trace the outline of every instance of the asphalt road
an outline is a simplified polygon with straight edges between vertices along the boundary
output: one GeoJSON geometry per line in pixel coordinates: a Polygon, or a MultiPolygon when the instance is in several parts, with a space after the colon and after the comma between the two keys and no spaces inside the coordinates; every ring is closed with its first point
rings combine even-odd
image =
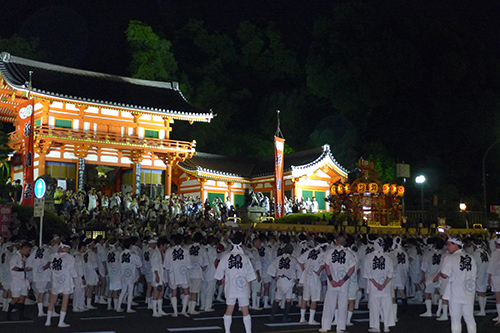
{"type": "MultiPolygon", "coordinates": [[[[65,321],[72,326],[65,328],[57,328],[58,318],[52,318],[52,327],[44,327],[45,319],[36,317],[36,305],[26,306],[26,315],[35,320],[23,322],[6,322],[4,313],[0,313],[0,332],[26,333],[35,332],[96,332],[117,333],[176,332],[190,332],[217,333],[224,332],[223,316],[225,309],[225,305],[221,303],[214,303],[215,312],[204,313],[188,318],[181,315],[176,318],[169,316],[158,318],[152,318],[152,311],[147,309],[140,299],[136,299],[140,304],[134,307],[138,313],[129,314],[106,310],[106,305],[98,305],[100,309],[79,313],[73,313],[70,309],[65,321]]],[[[318,332],[319,326],[311,326],[298,323],[300,316],[298,307],[292,307],[290,316],[291,322],[283,323],[278,315],[274,321],[269,320],[270,310],[251,311],[252,318],[253,332],[271,333],[276,332],[297,333],[318,332]]],[[[450,332],[450,322],[439,322],[432,318],[422,318],[418,315],[426,310],[424,306],[409,304],[408,313],[404,315],[400,314],[398,323],[395,327],[391,328],[391,332],[420,333],[438,333],[450,332]]],[[[496,316],[495,303],[493,296],[488,296],[487,317],[476,317],[477,327],[477,332],[500,332],[500,327],[493,327],[492,317],[496,316]]],[[[368,332],[368,311],[365,303],[361,303],[360,309],[356,310],[352,320],[355,326],[348,327],[348,333],[368,332]]],[[[233,315],[232,332],[241,333],[245,332],[240,311],[235,310],[233,315]]],[[[320,304],[315,320],[320,322],[322,306],[320,304]]],[[[172,313],[172,308],[167,304],[163,310],[168,313],[172,313]]],[[[14,313],[12,318],[17,319],[18,314],[14,313]]],[[[463,332],[467,332],[464,324],[463,332]]]]}

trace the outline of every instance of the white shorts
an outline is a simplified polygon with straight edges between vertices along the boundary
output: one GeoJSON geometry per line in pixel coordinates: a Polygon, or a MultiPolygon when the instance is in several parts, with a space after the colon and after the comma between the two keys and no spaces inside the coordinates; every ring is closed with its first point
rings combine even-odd
{"type": "Polygon", "coordinates": [[[357,292],[359,288],[357,283],[351,283],[348,287],[348,300],[356,300],[357,296],[357,292]]]}
{"type": "Polygon", "coordinates": [[[153,283],[154,279],[153,280],[153,275],[148,273],[149,274],[144,274],[145,279],[147,283],[153,283]]]}
{"type": "Polygon", "coordinates": [[[36,281],[38,282],[34,282],[35,287],[38,293],[43,293],[47,292],[50,288],[50,282],[48,281],[36,281]]]}
{"type": "Polygon", "coordinates": [[[51,294],[56,295],[62,294],[65,295],[72,294],[75,288],[68,285],[58,285],[52,287],[51,294]]]}
{"type": "Polygon", "coordinates": [[[399,274],[397,274],[393,279],[392,281],[393,285],[394,288],[397,289],[401,290],[405,289],[405,288],[407,281],[407,276],[402,276],[399,274]]]}
{"type": "Polygon", "coordinates": [[[321,284],[318,284],[313,286],[306,283],[306,284],[303,285],[303,300],[306,301],[310,301],[308,300],[315,301],[320,301],[321,289],[321,284]]]}
{"type": "Polygon", "coordinates": [[[21,296],[27,296],[28,294],[28,289],[26,285],[27,284],[21,285],[17,285],[12,284],[11,286],[12,298],[18,298],[21,296]]]}
{"type": "Polygon", "coordinates": [[[261,283],[265,283],[263,284],[270,283],[272,281],[272,277],[268,275],[266,276],[262,276],[261,281],[261,283]]]}
{"type": "Polygon", "coordinates": [[[284,277],[280,277],[277,282],[277,292],[276,290],[275,300],[281,301],[283,298],[287,299],[291,299],[292,297],[293,292],[294,282],[293,280],[288,280],[288,279],[284,277]]]}
{"type": "Polygon", "coordinates": [[[495,276],[490,280],[492,280],[491,289],[492,292],[500,292],[500,278],[499,278],[495,276]]]}
{"type": "Polygon", "coordinates": [[[262,284],[260,281],[259,283],[257,279],[256,279],[251,282],[251,290],[253,291],[260,292],[261,290],[262,284]]]}
{"type": "Polygon", "coordinates": [[[426,286],[424,292],[430,294],[434,293],[436,289],[439,289],[439,282],[434,282],[426,286]]]}
{"type": "Polygon", "coordinates": [[[114,291],[121,290],[122,289],[121,284],[121,282],[110,282],[109,285],[109,289],[110,291],[114,291]]]}
{"type": "Polygon", "coordinates": [[[236,300],[238,300],[238,305],[241,307],[248,306],[249,304],[249,298],[245,297],[242,298],[240,297],[238,298],[226,298],[226,305],[234,305],[236,304],[236,300]]]}
{"type": "Polygon", "coordinates": [[[201,278],[198,278],[194,279],[190,279],[189,282],[189,287],[190,293],[199,293],[201,289],[201,278]]]}
{"type": "Polygon", "coordinates": [[[187,289],[189,288],[189,284],[178,284],[180,285],[172,286],[168,286],[172,289],[182,288],[183,289],[187,289]]]}
{"type": "Polygon", "coordinates": [[[85,279],[87,283],[88,286],[95,286],[97,285],[99,280],[98,277],[97,273],[94,271],[87,271],[85,275],[85,279]]]}

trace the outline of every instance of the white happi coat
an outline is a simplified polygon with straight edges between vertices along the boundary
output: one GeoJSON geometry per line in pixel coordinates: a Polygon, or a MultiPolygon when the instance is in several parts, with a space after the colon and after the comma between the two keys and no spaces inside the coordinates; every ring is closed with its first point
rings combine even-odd
{"type": "Polygon", "coordinates": [[[216,269],[215,264],[217,260],[217,252],[216,248],[210,245],[206,245],[205,249],[206,249],[207,256],[208,260],[208,264],[206,270],[204,271],[204,275],[203,280],[206,281],[210,281],[214,279],[214,277],[216,269]]]}
{"type": "Polygon", "coordinates": [[[0,256],[0,262],[1,272],[0,281],[4,287],[5,288],[10,290],[11,277],[10,264],[10,259],[13,253],[6,248],[5,248],[0,256]]]}
{"type": "Polygon", "coordinates": [[[138,280],[138,268],[142,267],[142,263],[138,255],[130,250],[126,248],[120,255],[119,257],[121,273],[122,283],[130,285],[134,283],[138,280]]]}
{"type": "Polygon", "coordinates": [[[398,245],[391,253],[393,256],[395,272],[394,277],[392,283],[394,287],[405,288],[408,279],[409,265],[409,259],[407,253],[398,245]]]}
{"type": "Polygon", "coordinates": [[[88,285],[97,285],[98,281],[98,278],[96,270],[98,269],[97,256],[97,255],[93,250],[89,249],[87,249],[83,256],[84,261],[85,265],[85,278],[87,282],[88,285]]]}
{"type": "Polygon", "coordinates": [[[476,291],[481,292],[486,292],[488,284],[488,275],[487,270],[489,265],[490,257],[486,249],[481,248],[477,248],[472,255],[476,263],[477,267],[477,272],[476,291]]]}
{"type": "Polygon", "coordinates": [[[250,288],[249,283],[257,278],[249,258],[243,251],[240,246],[234,246],[232,250],[224,255],[222,257],[216,270],[215,279],[220,280],[225,279],[225,287],[224,289],[226,298],[249,298],[250,294],[250,288]]]}
{"type": "Polygon", "coordinates": [[[172,289],[179,285],[188,285],[189,282],[188,277],[188,270],[192,268],[189,252],[185,249],[179,245],[170,248],[166,250],[165,257],[165,268],[168,272],[169,280],[169,284],[172,289]]]}
{"type": "Polygon", "coordinates": [[[421,269],[425,275],[425,285],[427,286],[433,283],[435,277],[439,272],[441,267],[441,263],[443,258],[443,251],[433,248],[428,251],[424,252],[422,259],[421,265],[421,269]]]}
{"type": "Polygon", "coordinates": [[[121,251],[115,247],[111,247],[109,253],[108,251],[107,260],[108,276],[110,284],[110,285],[114,284],[121,283],[121,266],[119,258],[120,258],[121,251]]]}
{"type": "MultiPolygon", "coordinates": [[[[329,266],[333,281],[338,281],[342,280],[352,267],[356,267],[356,258],[351,251],[346,248],[342,246],[335,246],[327,249],[323,254],[322,258],[321,263],[329,266]]],[[[347,292],[349,283],[345,283],[340,287],[333,288],[331,284],[327,283],[329,289],[339,289],[343,292],[347,292]]]]}
{"type": "Polygon", "coordinates": [[[149,246],[143,251],[143,265],[141,269],[144,275],[147,282],[152,282],[155,278],[152,270],[152,266],[151,261],[152,253],[156,250],[158,250],[158,248],[154,249],[149,246]]]}
{"type": "Polygon", "coordinates": [[[51,263],[50,266],[52,278],[51,277],[52,285],[54,290],[63,290],[75,287],[74,286],[74,278],[77,278],[77,272],[75,268],[75,258],[71,254],[63,252],[61,253],[58,252],[51,255],[50,259],[51,263]]]}
{"type": "Polygon", "coordinates": [[[451,302],[465,304],[473,304],[476,289],[477,267],[474,259],[468,254],[461,249],[460,249],[445,257],[442,264],[441,273],[447,275],[448,282],[443,294],[443,299],[448,300],[451,302]]]}
{"type": "Polygon", "coordinates": [[[490,259],[489,264],[487,271],[488,274],[491,274],[492,283],[491,287],[493,292],[500,292],[500,249],[496,249],[496,250],[492,252],[490,259]]]}
{"type": "Polygon", "coordinates": [[[15,267],[24,268],[25,264],[24,265],[25,260],[20,253],[21,252],[15,251],[10,259],[9,265],[11,272],[11,285],[13,289],[15,285],[16,286],[18,287],[26,285],[27,281],[25,273],[25,271],[17,271],[11,270],[15,267]]]}
{"type": "Polygon", "coordinates": [[[164,268],[163,259],[160,251],[157,247],[156,249],[149,248],[148,251],[150,257],[149,258],[150,271],[149,273],[152,277],[152,286],[155,287],[159,285],[164,285],[167,281],[167,277],[164,268]],[[159,282],[156,282],[156,276],[155,271],[158,272],[159,282]]]}
{"type": "MultiPolygon", "coordinates": [[[[74,254],[75,262],[74,266],[76,271],[76,275],[77,275],[74,279],[74,283],[76,288],[82,288],[86,286],[83,283],[83,278],[81,278],[85,276],[85,266],[82,253],[76,252],[78,253],[74,254]]],[[[50,269],[49,272],[50,274],[50,269]]]]}
{"type": "Polygon", "coordinates": [[[299,263],[304,265],[304,270],[301,275],[299,282],[303,284],[308,284],[312,286],[317,286],[321,285],[320,276],[314,272],[319,272],[322,264],[322,253],[321,246],[319,245],[314,248],[310,249],[302,254],[298,259],[299,263]]]}
{"type": "MultiPolygon", "coordinates": [[[[391,280],[394,276],[394,262],[388,254],[381,251],[374,251],[366,256],[365,259],[363,273],[364,271],[364,277],[368,280],[373,279],[379,284],[383,284],[388,276],[391,280]]],[[[368,282],[368,292],[371,297],[391,297],[392,290],[388,284],[383,290],[379,290],[375,287],[373,283],[368,282]]]]}
{"type": "Polygon", "coordinates": [[[207,253],[199,243],[194,243],[187,247],[189,254],[190,258],[192,267],[189,271],[189,279],[202,279],[203,273],[202,267],[206,267],[208,264],[208,260],[207,253]]]}
{"type": "Polygon", "coordinates": [[[33,282],[49,282],[51,278],[51,273],[50,269],[44,269],[45,265],[50,262],[50,258],[53,253],[51,249],[47,245],[43,245],[42,247],[34,249],[32,251],[26,262],[26,266],[32,268],[33,276],[33,282]]]}

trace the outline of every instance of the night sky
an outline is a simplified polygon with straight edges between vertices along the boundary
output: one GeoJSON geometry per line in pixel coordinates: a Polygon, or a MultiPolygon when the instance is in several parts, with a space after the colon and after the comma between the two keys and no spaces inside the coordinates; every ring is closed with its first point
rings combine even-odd
{"type": "MultiPolygon", "coordinates": [[[[386,167],[402,161],[411,165],[412,177],[407,186],[409,197],[418,197],[413,178],[421,173],[427,176],[426,197],[436,194],[441,205],[465,201],[473,211],[482,207],[482,159],[487,148],[499,138],[500,82],[500,3],[496,1],[420,1],[398,0],[372,1],[269,1],[172,1],[150,0],[99,1],[87,0],[76,1],[18,0],[3,2],[0,46],[15,55],[67,66],[124,76],[137,76],[131,63],[134,52],[125,32],[131,20],[137,20],[150,27],[159,38],[169,41],[178,67],[169,71],[169,79],[179,81],[188,101],[205,110],[212,109],[217,115],[212,124],[174,124],[173,139],[197,140],[199,151],[231,155],[260,156],[272,154],[272,138],[276,125],[276,108],[282,111],[282,128],[289,150],[298,151],[329,143],[337,159],[350,170],[360,156],[374,158],[386,167]]],[[[488,154],[486,164],[489,204],[500,204],[500,142],[488,154]]]]}

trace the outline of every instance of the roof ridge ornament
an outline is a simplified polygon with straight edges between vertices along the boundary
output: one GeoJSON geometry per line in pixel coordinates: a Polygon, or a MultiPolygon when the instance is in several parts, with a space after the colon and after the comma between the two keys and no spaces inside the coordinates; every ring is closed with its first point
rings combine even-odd
{"type": "Polygon", "coordinates": [[[0,55],[3,61],[9,62],[8,61],[10,60],[11,54],[7,52],[2,52],[0,55]]]}

